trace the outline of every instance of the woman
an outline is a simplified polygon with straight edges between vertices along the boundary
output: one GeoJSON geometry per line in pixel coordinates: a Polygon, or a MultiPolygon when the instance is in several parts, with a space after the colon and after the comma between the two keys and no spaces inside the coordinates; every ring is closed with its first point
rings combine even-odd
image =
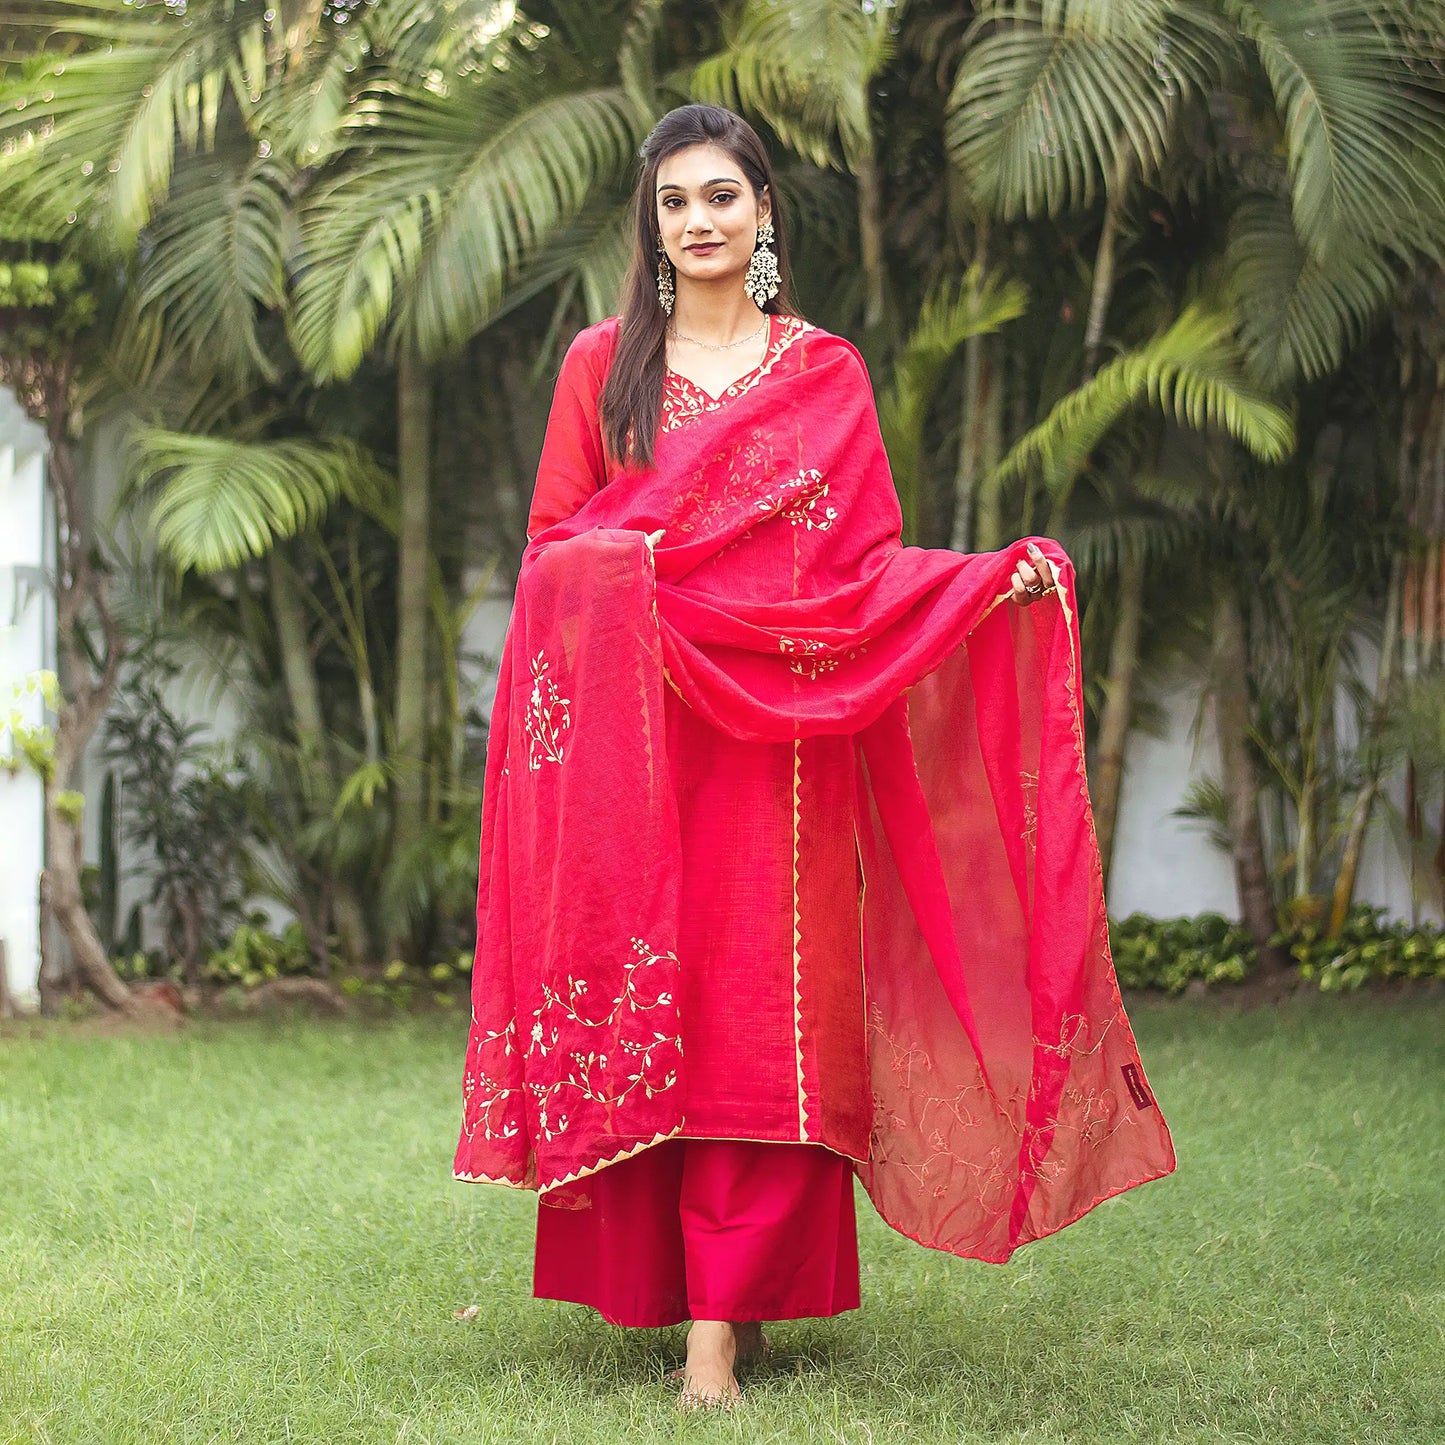
{"type": "Polygon", "coordinates": [[[485,790],[473,1015],[456,1176],[539,1190],[534,1293],[589,1304],[617,1325],[657,1326],[689,1320],[683,1403],[731,1405],[737,1368],[762,1350],[761,1320],[831,1315],[858,1306],[853,1174],[892,1226],[930,1246],[997,1263],[1114,1194],[1173,1169],[1172,1142],[1145,1080],[1109,960],[1100,872],[1084,780],[1076,615],[1068,558],[1047,540],[975,557],[906,547],[865,367],[850,344],[798,319],[787,306],[787,251],[767,158],[752,128],[725,109],[688,105],[665,116],[643,146],[633,261],[621,316],[580,333],[563,361],[546,436],[494,711],[485,790]]]}

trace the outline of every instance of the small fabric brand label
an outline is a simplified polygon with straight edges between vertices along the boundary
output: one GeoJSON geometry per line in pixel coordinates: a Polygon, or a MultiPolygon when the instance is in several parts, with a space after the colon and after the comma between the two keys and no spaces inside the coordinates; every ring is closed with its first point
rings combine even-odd
{"type": "Polygon", "coordinates": [[[1129,1063],[1122,1066],[1122,1072],[1126,1086],[1135,1105],[1140,1109],[1154,1107],[1154,1101],[1144,1084],[1139,1067],[1136,1063],[1129,1063]]]}

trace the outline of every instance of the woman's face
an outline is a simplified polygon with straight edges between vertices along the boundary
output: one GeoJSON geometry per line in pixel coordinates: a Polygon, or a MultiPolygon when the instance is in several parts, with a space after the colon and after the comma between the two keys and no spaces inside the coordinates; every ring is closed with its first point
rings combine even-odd
{"type": "Polygon", "coordinates": [[[740,284],[755,248],[758,228],[771,214],[767,194],[757,198],[737,161],[726,151],[714,145],[699,145],[671,154],[657,168],[656,199],[659,230],[668,256],[681,279],[715,284],[736,277],[740,284]]]}

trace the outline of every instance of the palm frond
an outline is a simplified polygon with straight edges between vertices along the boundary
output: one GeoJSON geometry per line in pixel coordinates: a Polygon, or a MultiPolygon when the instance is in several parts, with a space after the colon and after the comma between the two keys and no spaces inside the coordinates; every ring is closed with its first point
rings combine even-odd
{"type": "Polygon", "coordinates": [[[1209,533],[1201,515],[1161,508],[1144,509],[1136,500],[1131,506],[1113,506],[1097,515],[1071,522],[1065,539],[1071,556],[1082,577],[1089,579],[1116,575],[1122,556],[1133,555],[1150,566],[1171,560],[1202,544],[1209,533]]]}
{"type": "Polygon", "coordinates": [[[1187,4],[1134,6],[1129,0],[1092,0],[1087,4],[1032,0],[1019,4],[998,2],[980,12],[981,37],[967,49],[950,96],[945,141],[951,160],[963,170],[981,203],[1003,217],[1055,215],[1093,200],[1102,177],[1114,175],[1126,159],[1145,175],[1162,166],[1178,95],[1208,86],[1229,48],[1228,37],[1210,15],[1187,4]]]}
{"type": "Polygon", "coordinates": [[[787,147],[818,165],[838,165],[840,147],[844,164],[852,171],[874,152],[869,110],[869,84],[893,54],[894,38],[891,27],[903,5],[863,5],[854,0],[792,0],[784,6],[768,0],[746,0],[723,52],[700,63],[692,73],[691,90],[695,98],[762,115],[787,147]]]}
{"type": "Polygon", "coordinates": [[[661,27],[665,0],[637,0],[625,31],[619,53],[619,73],[623,88],[640,117],[650,122],[660,109],[658,100],[654,58],[655,41],[661,27]]]}
{"type": "Polygon", "coordinates": [[[277,161],[252,159],[248,152],[227,160],[219,157],[184,163],[178,170],[170,196],[147,231],[147,243],[138,275],[137,297],[141,313],[161,312],[170,344],[204,369],[273,378],[276,369],[261,347],[255,327],[259,311],[280,309],[284,301],[286,257],[294,230],[286,193],[292,173],[277,161]]]}
{"type": "MultiPolygon", "coordinates": [[[[559,287],[557,306],[559,325],[564,323],[564,314],[575,316],[573,306],[578,299],[589,324],[613,315],[630,256],[631,232],[629,223],[631,200],[613,206],[588,208],[552,239],[527,271],[507,289],[505,299],[493,310],[491,320],[496,321],[545,292],[559,287]]],[[[547,340],[537,348],[537,367],[539,371],[555,363],[552,345],[556,334],[549,333],[547,340]]]]}
{"type": "Polygon", "coordinates": [[[1241,204],[1232,220],[1229,243],[1230,285],[1245,350],[1252,371],[1271,387],[1287,386],[1298,378],[1314,380],[1336,370],[1348,349],[1391,302],[1405,278],[1386,254],[1363,242],[1332,249],[1324,260],[1302,243],[1285,200],[1258,198],[1241,204]]]}
{"type": "Polygon", "coordinates": [[[880,425],[906,519],[911,527],[916,511],[917,476],[927,410],[943,370],[960,345],[970,337],[994,332],[1026,312],[1028,298],[1025,286],[1016,280],[1003,281],[988,277],[975,265],[961,278],[936,285],[928,294],[878,405],[880,425]]]}
{"type": "Polygon", "coordinates": [[[1195,429],[1222,428],[1263,460],[1280,461],[1294,445],[1294,429],[1289,415],[1271,401],[1246,377],[1231,318],[1195,303],[1163,333],[1106,365],[1090,380],[1063,397],[1043,421],[1017,441],[999,465],[997,481],[1020,479],[1029,468],[1041,468],[1050,491],[1066,488],[1109,429],[1132,407],[1147,403],[1180,425],[1195,429]]]}
{"type": "Polygon", "coordinates": [[[50,30],[57,39],[44,40],[37,21],[37,53],[20,78],[0,90],[0,139],[14,146],[0,167],[0,198],[6,206],[55,224],[82,217],[105,222],[103,233],[128,246],[167,193],[178,154],[207,148],[214,138],[224,97],[229,93],[243,115],[248,114],[265,81],[264,66],[268,34],[277,19],[265,20],[261,7],[233,0],[202,6],[185,15],[168,6],[136,6],[60,0],[50,30]]]}
{"type": "Polygon", "coordinates": [[[1364,5],[1357,0],[1224,0],[1223,9],[1255,46],[1272,87],[1285,132],[1297,228],[1306,245],[1318,256],[1354,239],[1381,236],[1418,216],[1424,165],[1445,146],[1445,119],[1438,69],[1413,64],[1408,37],[1413,27],[1400,25],[1387,6],[1364,5]]]}
{"type": "Polygon", "coordinates": [[[396,308],[400,324],[426,355],[437,356],[463,343],[490,318],[509,284],[562,226],[580,211],[595,187],[620,175],[640,140],[636,117],[620,88],[567,91],[550,72],[545,82],[508,72],[453,94],[373,92],[358,109],[351,139],[357,163],[317,194],[302,216],[302,260],[295,295],[292,336],[303,361],[322,379],[349,376],[396,308]]]}
{"type": "Polygon", "coordinates": [[[384,479],[363,449],[342,438],[322,442],[299,438],[248,442],[142,426],[128,440],[122,501],[138,499],[148,507],[151,528],[162,551],[180,568],[214,572],[263,555],[278,541],[314,526],[332,503],[343,497],[358,499],[384,485],[384,479]]]}

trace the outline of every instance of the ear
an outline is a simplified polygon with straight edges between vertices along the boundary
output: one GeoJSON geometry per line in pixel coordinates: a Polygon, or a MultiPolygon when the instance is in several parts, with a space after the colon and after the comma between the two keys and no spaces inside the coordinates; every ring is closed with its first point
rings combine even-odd
{"type": "Polygon", "coordinates": [[[770,190],[765,186],[759,195],[758,206],[758,222],[760,226],[765,222],[771,219],[772,208],[770,190]]]}

